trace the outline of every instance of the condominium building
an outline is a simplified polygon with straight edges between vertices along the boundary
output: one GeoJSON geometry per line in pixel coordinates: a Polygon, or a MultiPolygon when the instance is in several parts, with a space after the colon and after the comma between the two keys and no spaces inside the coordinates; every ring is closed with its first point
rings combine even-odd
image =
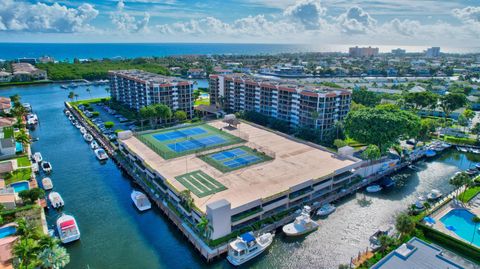
{"type": "Polygon", "coordinates": [[[120,70],[116,71],[109,71],[110,87],[111,98],[137,111],[141,108],[153,104],[164,104],[170,107],[172,111],[182,110],[186,112],[190,118],[193,114],[193,86],[192,82],[174,77],[169,77],[143,71],[139,70],[120,70]]]}
{"type": "Polygon", "coordinates": [[[275,80],[263,80],[241,74],[233,75],[210,75],[210,86],[211,104],[216,105],[230,112],[247,111],[255,111],[270,117],[276,118],[288,122],[292,127],[299,126],[319,129],[323,137],[325,131],[332,129],[337,121],[344,119],[348,112],[351,102],[351,92],[346,90],[338,89],[330,89],[322,87],[307,85],[303,85],[275,80]]]}
{"type": "Polygon", "coordinates": [[[441,56],[440,55],[440,47],[430,47],[432,48],[428,48],[425,52],[425,56],[428,58],[432,58],[441,56]]]}
{"type": "Polygon", "coordinates": [[[352,57],[370,57],[377,56],[379,53],[379,48],[365,47],[361,47],[355,46],[357,47],[353,47],[349,48],[349,55],[352,57]]]}

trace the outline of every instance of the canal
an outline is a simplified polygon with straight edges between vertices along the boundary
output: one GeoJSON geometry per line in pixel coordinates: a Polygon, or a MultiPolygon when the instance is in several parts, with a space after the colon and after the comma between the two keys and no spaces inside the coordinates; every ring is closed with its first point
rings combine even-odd
{"type": "MultiPolygon", "coordinates": [[[[32,145],[33,151],[40,151],[43,155],[44,159],[51,162],[53,167],[52,179],[56,190],[62,195],[65,201],[64,212],[74,215],[79,223],[82,235],[81,240],[66,247],[72,259],[67,268],[230,268],[224,260],[207,265],[193,249],[183,236],[171,225],[157,209],[140,214],[133,206],[130,199],[130,193],[133,187],[129,179],[125,178],[111,161],[102,165],[95,158],[93,153],[76,128],[72,126],[62,112],[69,90],[62,90],[59,85],[47,85],[0,88],[0,96],[21,95],[23,102],[29,102],[39,117],[41,123],[31,135],[40,139],[32,145]]],[[[368,238],[379,227],[393,225],[394,216],[408,207],[418,196],[436,187],[446,193],[453,189],[447,182],[454,173],[467,168],[479,160],[476,156],[463,154],[450,150],[443,155],[419,165],[421,171],[417,172],[406,170],[395,177],[398,185],[390,191],[372,195],[360,193],[346,198],[337,204],[337,211],[325,219],[319,220],[320,230],[300,240],[288,240],[278,233],[275,242],[267,253],[249,264],[255,268],[337,268],[339,263],[348,263],[350,259],[368,246],[368,238]]],[[[104,87],[91,87],[91,96],[84,87],[78,87],[75,91],[79,99],[107,96],[104,87]]],[[[49,225],[55,224],[57,212],[50,211],[47,216],[49,225]]]]}

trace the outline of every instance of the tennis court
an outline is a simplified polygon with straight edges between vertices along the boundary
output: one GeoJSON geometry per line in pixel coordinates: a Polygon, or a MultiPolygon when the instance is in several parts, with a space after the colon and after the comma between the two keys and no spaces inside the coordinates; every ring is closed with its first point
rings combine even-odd
{"type": "Polygon", "coordinates": [[[182,138],[182,137],[186,137],[196,135],[207,133],[207,131],[199,127],[193,127],[195,128],[191,128],[183,130],[175,130],[167,132],[154,135],[152,136],[155,138],[160,141],[165,141],[182,138]]]}
{"type": "Polygon", "coordinates": [[[273,159],[272,158],[262,153],[255,151],[252,149],[245,146],[234,148],[223,151],[205,155],[200,158],[212,166],[223,172],[227,172],[242,168],[247,166],[269,160],[273,159]]]}
{"type": "Polygon", "coordinates": [[[237,144],[245,142],[245,140],[219,129],[206,124],[197,124],[195,125],[183,126],[175,128],[171,128],[163,130],[150,131],[141,133],[137,136],[140,140],[163,158],[166,159],[170,159],[186,155],[229,145],[237,144]]]}
{"type": "Polygon", "coordinates": [[[177,142],[173,143],[167,145],[170,149],[176,152],[181,152],[195,150],[203,148],[210,147],[215,145],[224,143],[225,139],[215,135],[210,136],[197,139],[193,138],[188,138],[188,140],[186,140],[176,143],[177,142]]]}
{"type": "Polygon", "coordinates": [[[226,187],[211,177],[207,174],[200,170],[197,170],[192,172],[175,177],[182,185],[193,193],[200,198],[228,189],[226,187]]]}

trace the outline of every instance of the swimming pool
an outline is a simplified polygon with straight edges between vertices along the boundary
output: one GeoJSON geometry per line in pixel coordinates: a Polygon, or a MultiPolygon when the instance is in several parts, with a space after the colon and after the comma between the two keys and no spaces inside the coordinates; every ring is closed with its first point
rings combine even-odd
{"type": "Polygon", "coordinates": [[[460,237],[471,243],[473,238],[473,244],[480,247],[480,230],[479,232],[480,225],[477,226],[475,230],[475,225],[472,220],[474,214],[464,209],[454,209],[449,212],[439,220],[446,226],[453,226],[454,228],[453,232],[460,237]]]}
{"type": "Polygon", "coordinates": [[[20,153],[23,152],[23,147],[22,143],[18,142],[16,142],[16,153],[20,153]]]}
{"type": "Polygon", "coordinates": [[[0,228],[0,238],[3,238],[16,233],[16,227],[14,226],[8,226],[6,227],[0,228]]]}
{"type": "Polygon", "coordinates": [[[10,185],[14,190],[17,194],[18,193],[24,190],[28,190],[29,188],[29,183],[26,181],[20,181],[22,182],[18,182],[10,184],[10,185]]]}

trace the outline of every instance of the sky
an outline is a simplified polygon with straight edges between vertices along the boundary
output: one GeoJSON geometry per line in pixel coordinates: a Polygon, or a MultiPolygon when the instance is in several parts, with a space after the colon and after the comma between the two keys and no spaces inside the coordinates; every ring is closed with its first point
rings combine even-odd
{"type": "Polygon", "coordinates": [[[362,44],[415,46],[416,45],[478,47],[480,39],[480,0],[220,0],[98,0],[94,1],[76,0],[0,0],[0,42],[47,42],[51,43],[68,42],[125,42],[136,43],[159,42],[238,43],[274,43],[317,44],[362,44]]]}

